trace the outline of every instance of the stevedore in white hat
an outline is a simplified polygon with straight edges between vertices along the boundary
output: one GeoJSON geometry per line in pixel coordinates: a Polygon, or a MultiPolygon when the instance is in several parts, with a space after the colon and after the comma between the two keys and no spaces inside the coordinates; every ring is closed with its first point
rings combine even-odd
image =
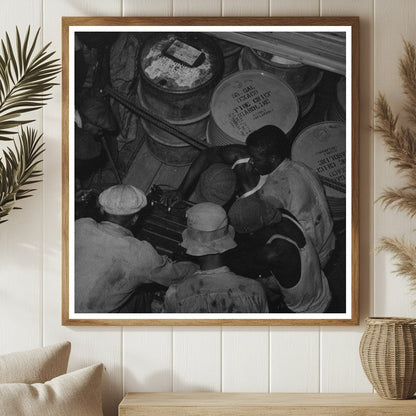
{"type": "Polygon", "coordinates": [[[233,228],[229,226],[226,213],[222,207],[214,203],[206,202],[195,205],[187,211],[187,229],[182,233],[183,239],[182,246],[186,248],[186,253],[194,257],[201,268],[191,276],[176,284],[172,284],[166,293],[164,311],[170,313],[268,313],[267,300],[262,286],[254,280],[240,276],[230,271],[224,262],[223,253],[236,247],[233,228]]]}
{"type": "Polygon", "coordinates": [[[104,217],[104,221],[98,222],[91,218],[81,218],[75,221],[75,313],[150,312],[150,302],[143,298],[141,288],[145,285],[156,284],[168,287],[174,280],[179,280],[195,271],[196,267],[190,262],[182,262],[174,263],[165,256],[159,255],[149,242],[137,240],[132,234],[131,229],[138,219],[139,211],[147,205],[147,200],[143,191],[131,185],[115,185],[103,191],[99,196],[99,204],[104,217]]]}

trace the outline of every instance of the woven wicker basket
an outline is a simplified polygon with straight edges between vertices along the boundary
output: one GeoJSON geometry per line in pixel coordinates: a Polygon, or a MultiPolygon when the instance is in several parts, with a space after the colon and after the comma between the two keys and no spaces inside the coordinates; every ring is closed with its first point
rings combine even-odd
{"type": "Polygon", "coordinates": [[[369,380],[379,395],[384,398],[391,399],[407,399],[413,397],[416,391],[416,319],[391,317],[385,318],[375,317],[371,317],[366,319],[366,328],[360,343],[360,357],[363,368],[369,380]]]}

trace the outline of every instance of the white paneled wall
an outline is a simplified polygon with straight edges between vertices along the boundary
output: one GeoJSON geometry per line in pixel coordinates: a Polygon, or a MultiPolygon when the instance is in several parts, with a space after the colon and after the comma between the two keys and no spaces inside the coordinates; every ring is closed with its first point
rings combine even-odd
{"type": "Polygon", "coordinates": [[[158,327],[129,327],[123,329],[123,371],[124,383],[123,387],[125,392],[131,391],[162,392],[173,390],[173,332],[172,328],[158,327]]]}
{"type": "Polygon", "coordinates": [[[123,0],[123,4],[124,16],[171,16],[173,12],[173,0],[139,0],[141,1],[133,0],[123,0]]]}
{"type": "Polygon", "coordinates": [[[198,16],[221,16],[222,10],[222,0],[212,0],[208,1],[204,0],[173,0],[173,16],[195,16],[195,11],[198,10],[198,16]]]}
{"type": "Polygon", "coordinates": [[[223,391],[226,392],[269,392],[269,328],[263,327],[223,327],[222,365],[223,391]]]}
{"type": "Polygon", "coordinates": [[[173,331],[173,391],[221,391],[221,327],[202,328],[198,327],[176,327],[173,331]]]}
{"type": "Polygon", "coordinates": [[[319,337],[320,331],[318,327],[302,327],[298,328],[282,327],[278,327],[270,329],[270,392],[302,392],[315,393],[320,391],[320,339],[319,337]]]}
{"type": "MultiPolygon", "coordinates": [[[[67,339],[72,342],[70,370],[101,360],[107,368],[104,382],[105,416],[116,416],[118,403],[125,391],[162,391],[327,392],[367,392],[372,390],[361,369],[357,348],[364,327],[240,327],[128,327],[62,327],[60,323],[61,293],[61,91],[55,87],[54,96],[37,118],[37,125],[44,133],[46,148],[44,164],[44,181],[34,197],[20,203],[24,210],[13,212],[7,223],[0,225],[0,353],[31,348],[67,339]]],[[[16,24],[23,29],[29,24],[41,28],[44,41],[53,41],[52,48],[61,53],[61,16],[268,16],[329,16],[360,15],[361,72],[360,205],[361,230],[360,239],[361,290],[360,297],[362,319],[370,315],[412,315],[416,313],[406,282],[392,275],[391,257],[383,253],[375,255],[376,240],[383,235],[411,235],[414,225],[405,216],[392,211],[383,211],[373,202],[384,186],[402,183],[393,168],[385,163],[387,154],[380,140],[372,134],[374,95],[379,91],[385,92],[395,111],[399,111],[403,100],[397,69],[398,60],[402,53],[402,37],[415,42],[416,1],[410,0],[91,0],[0,0],[0,30],[13,32],[16,24]]]]}
{"type": "Polygon", "coordinates": [[[273,16],[320,16],[320,0],[300,0],[292,1],[270,0],[270,15],[273,16]]]}
{"type": "Polygon", "coordinates": [[[258,0],[254,1],[250,0],[238,0],[240,1],[232,0],[222,0],[222,16],[269,16],[269,0],[258,0]]]}

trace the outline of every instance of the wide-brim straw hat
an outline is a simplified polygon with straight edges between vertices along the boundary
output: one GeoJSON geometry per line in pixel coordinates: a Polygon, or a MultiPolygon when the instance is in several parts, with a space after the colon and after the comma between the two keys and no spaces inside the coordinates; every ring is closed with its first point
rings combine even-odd
{"type": "Polygon", "coordinates": [[[200,256],[218,254],[223,253],[237,246],[234,240],[234,230],[232,226],[228,225],[228,220],[227,215],[223,208],[217,204],[206,202],[195,205],[187,211],[187,228],[182,234],[183,241],[181,245],[186,249],[187,254],[194,256],[200,256]]]}
{"type": "Polygon", "coordinates": [[[202,256],[207,255],[220,254],[236,247],[237,245],[234,239],[235,232],[233,226],[228,225],[222,229],[208,232],[196,230],[189,228],[183,231],[182,236],[183,240],[181,244],[186,249],[186,253],[192,256],[202,256]]]}

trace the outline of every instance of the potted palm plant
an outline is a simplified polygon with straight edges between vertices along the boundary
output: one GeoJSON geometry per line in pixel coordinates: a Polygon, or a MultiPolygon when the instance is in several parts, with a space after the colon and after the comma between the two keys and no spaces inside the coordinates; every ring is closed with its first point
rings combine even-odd
{"type": "Polygon", "coordinates": [[[40,29],[32,37],[29,26],[24,37],[20,36],[19,31],[16,27],[15,44],[13,45],[8,34],[0,41],[0,141],[8,141],[13,142],[13,146],[6,146],[0,159],[0,223],[4,222],[12,210],[18,208],[16,202],[21,199],[29,197],[34,190],[33,185],[41,180],[42,173],[40,167],[44,145],[42,139],[42,135],[27,125],[34,120],[25,118],[25,114],[42,108],[51,97],[50,90],[55,85],[54,80],[61,68],[58,59],[53,58],[54,52],[48,51],[50,43],[36,51],[36,45],[39,37],[40,29]]]}

